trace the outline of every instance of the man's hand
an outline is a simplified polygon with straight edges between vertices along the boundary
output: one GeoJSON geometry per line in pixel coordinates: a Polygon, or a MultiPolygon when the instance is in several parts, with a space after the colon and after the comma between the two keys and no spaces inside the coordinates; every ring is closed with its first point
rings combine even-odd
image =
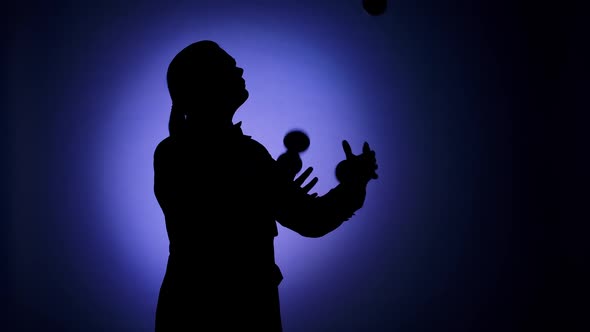
{"type": "MultiPolygon", "coordinates": [[[[298,178],[294,180],[294,184],[298,187],[300,187],[306,195],[316,184],[318,182],[318,178],[314,177],[308,184],[302,187],[300,186],[302,186],[303,182],[307,179],[313,170],[313,168],[312,167],[308,167],[298,178]]],[[[314,193],[309,196],[316,197],[319,195],[316,193],[314,193]]]]}
{"type": "Polygon", "coordinates": [[[376,171],[378,167],[374,151],[370,149],[369,145],[366,141],[363,145],[362,155],[354,155],[350,146],[346,140],[343,140],[342,144],[346,159],[339,163],[336,168],[336,177],[340,183],[356,183],[365,184],[372,179],[377,179],[378,177],[376,171]]]}

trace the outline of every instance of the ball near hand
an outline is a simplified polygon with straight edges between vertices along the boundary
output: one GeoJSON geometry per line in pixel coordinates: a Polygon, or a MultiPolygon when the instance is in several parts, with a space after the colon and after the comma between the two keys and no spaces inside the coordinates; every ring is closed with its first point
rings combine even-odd
{"type": "Polygon", "coordinates": [[[310,140],[308,136],[303,132],[299,130],[293,130],[285,135],[283,142],[288,151],[289,150],[300,153],[306,151],[310,144],[310,140]]]}

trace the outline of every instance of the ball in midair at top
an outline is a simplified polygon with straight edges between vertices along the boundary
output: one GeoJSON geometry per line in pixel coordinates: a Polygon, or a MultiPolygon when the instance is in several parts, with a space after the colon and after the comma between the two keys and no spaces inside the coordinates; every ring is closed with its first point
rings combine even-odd
{"type": "Polygon", "coordinates": [[[362,4],[364,9],[369,15],[374,16],[378,16],[384,14],[387,8],[387,0],[362,0],[362,4]]]}

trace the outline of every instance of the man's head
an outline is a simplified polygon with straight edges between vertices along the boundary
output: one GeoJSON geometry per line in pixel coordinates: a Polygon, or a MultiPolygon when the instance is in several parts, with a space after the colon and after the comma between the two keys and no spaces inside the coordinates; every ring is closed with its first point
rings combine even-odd
{"type": "Polygon", "coordinates": [[[203,117],[215,116],[232,117],[235,112],[247,99],[249,94],[245,87],[245,82],[242,77],[243,69],[236,66],[236,61],[216,43],[208,40],[203,40],[189,45],[179,52],[170,63],[167,73],[167,82],[170,95],[173,103],[188,110],[208,112],[219,112],[223,114],[194,114],[203,117]]]}

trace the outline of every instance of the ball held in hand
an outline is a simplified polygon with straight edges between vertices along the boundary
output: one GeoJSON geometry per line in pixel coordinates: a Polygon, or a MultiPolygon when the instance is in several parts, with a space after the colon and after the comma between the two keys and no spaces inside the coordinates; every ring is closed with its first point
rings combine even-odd
{"type": "Polygon", "coordinates": [[[290,152],[287,151],[279,156],[277,160],[282,169],[285,174],[291,178],[295,176],[302,168],[303,164],[301,159],[298,153],[290,152]]]}
{"type": "Polygon", "coordinates": [[[363,145],[363,152],[359,155],[354,155],[348,142],[345,140],[341,142],[347,159],[341,161],[336,168],[335,173],[337,180],[341,183],[359,183],[367,182],[372,179],[377,179],[378,177],[377,173],[375,172],[378,167],[376,161],[375,152],[371,150],[367,141],[363,145]]]}
{"type": "Polygon", "coordinates": [[[343,160],[342,161],[338,163],[335,170],[335,174],[337,179],[340,183],[348,183],[354,180],[354,172],[351,166],[352,166],[350,162],[351,161],[343,160]]]}

